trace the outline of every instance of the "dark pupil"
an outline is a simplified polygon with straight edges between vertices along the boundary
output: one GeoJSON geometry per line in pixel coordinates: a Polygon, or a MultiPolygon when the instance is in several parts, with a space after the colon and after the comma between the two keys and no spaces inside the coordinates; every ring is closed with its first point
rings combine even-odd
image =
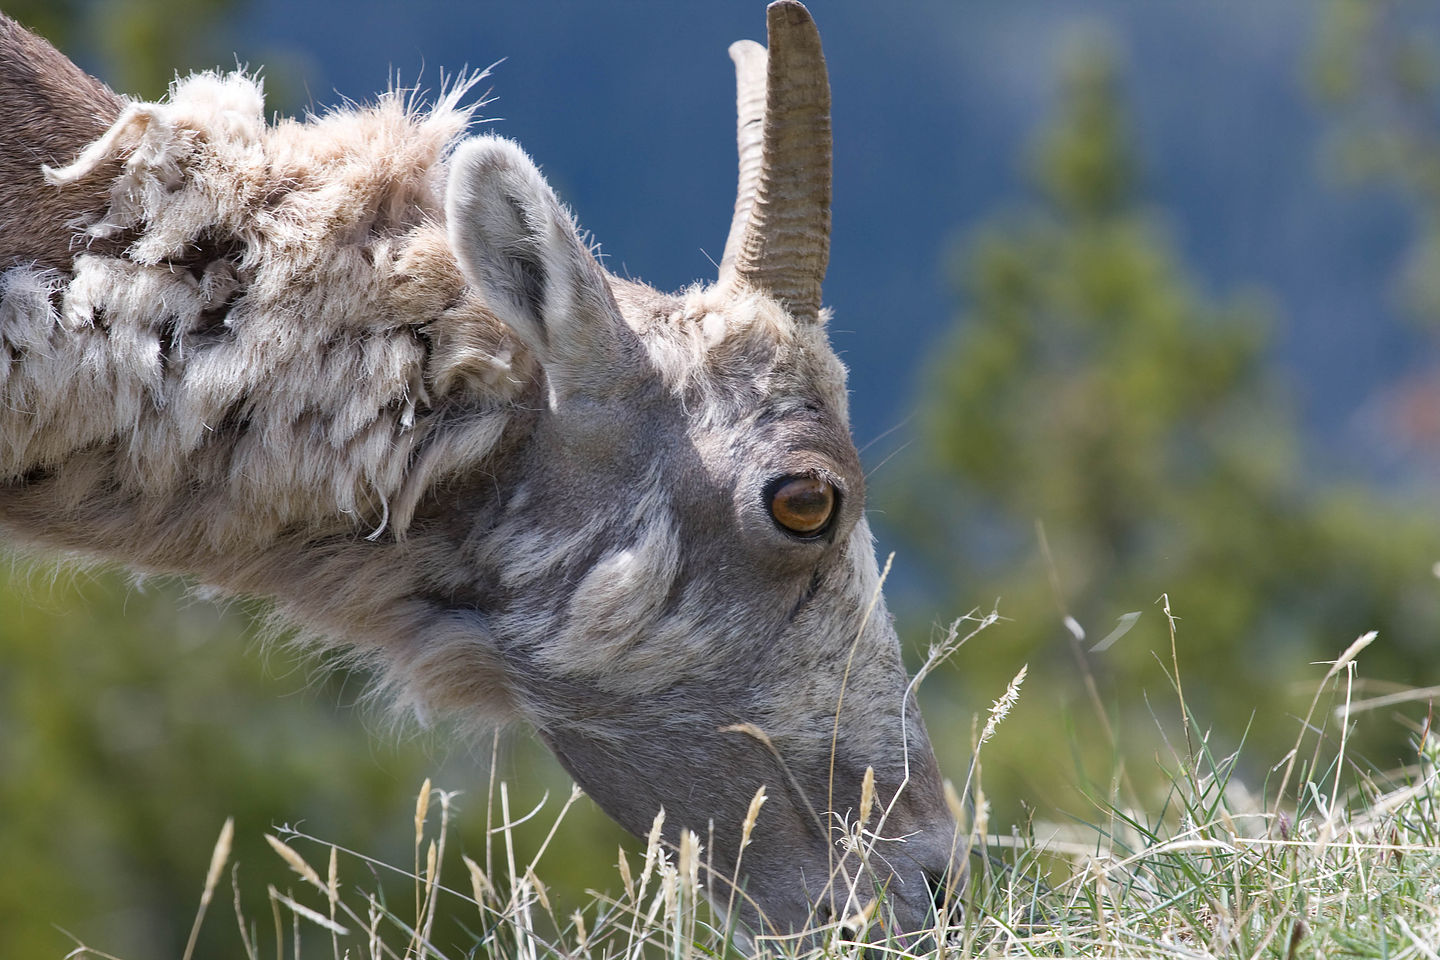
{"type": "Polygon", "coordinates": [[[828,520],[833,507],[833,491],[829,483],[815,478],[796,478],[786,482],[777,490],[772,503],[772,512],[776,520],[783,526],[795,532],[810,533],[822,528],[828,520]]]}

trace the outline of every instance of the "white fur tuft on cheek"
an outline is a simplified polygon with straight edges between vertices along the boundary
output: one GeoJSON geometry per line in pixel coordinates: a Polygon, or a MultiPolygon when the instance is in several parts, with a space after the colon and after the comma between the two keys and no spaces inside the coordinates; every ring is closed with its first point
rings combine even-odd
{"type": "Polygon", "coordinates": [[[544,659],[563,673],[593,677],[619,678],[630,672],[629,655],[654,630],[654,621],[660,616],[680,566],[680,539],[668,511],[646,524],[630,545],[607,553],[587,572],[570,600],[566,626],[543,652],[544,659]]]}

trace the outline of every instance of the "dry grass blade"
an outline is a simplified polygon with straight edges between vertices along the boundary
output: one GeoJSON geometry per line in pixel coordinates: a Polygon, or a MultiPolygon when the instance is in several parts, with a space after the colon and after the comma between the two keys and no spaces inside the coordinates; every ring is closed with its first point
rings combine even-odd
{"type": "Polygon", "coordinates": [[[492,904],[497,901],[498,895],[494,886],[483,870],[474,860],[467,856],[463,856],[462,861],[469,872],[472,888],[472,896],[476,904],[483,908],[488,904],[492,904]]]}
{"type": "Polygon", "coordinates": [[[297,902],[272,885],[268,887],[268,892],[273,902],[283,905],[292,912],[294,916],[305,919],[331,932],[341,936],[349,936],[350,932],[348,929],[316,911],[297,902]]]}
{"type": "Polygon", "coordinates": [[[1162,593],[1159,599],[1167,622],[1170,645],[1172,671],[1181,713],[1181,721],[1187,745],[1187,757],[1193,762],[1195,748],[1191,731],[1192,724],[1190,714],[1185,699],[1178,658],[1177,630],[1176,625],[1177,617],[1173,614],[1168,593],[1162,593]]]}
{"type": "MultiPolygon", "coordinates": [[[[338,849],[332,843],[328,863],[326,890],[330,921],[337,924],[336,917],[336,912],[339,900],[338,860],[338,849]]],[[[332,931],[332,949],[335,957],[341,957],[338,934],[332,931]]]]}
{"type": "Polygon", "coordinates": [[[793,773],[771,738],[760,727],[748,722],[719,727],[719,732],[732,732],[751,737],[765,747],[785,775],[793,794],[800,799],[812,821],[823,829],[824,821],[809,800],[808,794],[793,773]]]}
{"type": "Polygon", "coordinates": [[[1311,729],[1311,722],[1320,698],[1329,682],[1339,671],[1353,662],[1358,654],[1372,643],[1378,635],[1376,631],[1369,631],[1359,637],[1349,645],[1339,658],[1333,663],[1316,689],[1301,725],[1295,745],[1287,754],[1284,771],[1279,787],[1276,792],[1271,817],[1273,823],[1281,823],[1280,808],[1284,800],[1305,735],[1311,729]]]}
{"type": "Polygon", "coordinates": [[[533,873],[554,837],[561,824],[573,806],[584,793],[578,785],[573,785],[570,794],[553,822],[549,831],[531,859],[526,869],[526,873],[533,873]]]}
{"type": "MultiPolygon", "coordinates": [[[[414,818],[414,876],[419,878],[421,874],[420,852],[424,841],[424,829],[431,797],[432,781],[428,777],[423,781],[417,797],[414,818]]],[[[423,890],[417,878],[415,889],[415,911],[417,935],[423,913],[423,890]]]]}
{"type": "Polygon", "coordinates": [[[111,954],[91,948],[82,944],[64,955],[64,960],[78,960],[82,957],[94,957],[100,960],[123,960],[123,958],[117,957],[111,954]]]}
{"type": "Polygon", "coordinates": [[[317,872],[291,847],[273,835],[266,834],[265,839],[274,851],[290,866],[293,871],[321,892],[328,894],[328,885],[322,881],[317,872]]]}
{"type": "Polygon", "coordinates": [[[1337,660],[1331,666],[1327,672],[1324,679],[1328,681],[1352,663],[1360,653],[1372,643],[1378,637],[1378,632],[1372,630],[1362,635],[1350,644],[1337,660]]]}
{"type": "Polygon", "coordinates": [[[1403,704],[1424,702],[1440,698],[1440,686],[1431,686],[1411,689],[1360,700],[1335,707],[1335,718],[1343,720],[1347,720],[1355,714],[1403,704]]]}
{"type": "Polygon", "coordinates": [[[225,822],[214,846],[202,893],[199,907],[195,916],[183,955],[183,960],[191,960],[202,923],[225,865],[229,858],[234,836],[234,817],[229,817],[225,822]]]}

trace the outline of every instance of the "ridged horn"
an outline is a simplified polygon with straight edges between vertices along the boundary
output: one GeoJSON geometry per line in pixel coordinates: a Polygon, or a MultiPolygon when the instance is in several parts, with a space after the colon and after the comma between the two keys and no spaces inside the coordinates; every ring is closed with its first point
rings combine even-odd
{"type": "Polygon", "coordinates": [[[767,55],[765,47],[753,40],[739,40],[730,46],[729,53],[736,69],[737,143],[739,178],[733,217],[720,266],[721,277],[733,272],[735,261],[751,212],[762,172],[763,158],[767,55]]]}
{"type": "Polygon", "coordinates": [[[736,65],[740,172],[734,218],[721,263],[719,283],[735,295],[752,288],[786,302],[791,313],[801,320],[817,320],[829,250],[832,145],[829,83],[817,28],[805,7],[796,0],[776,0],[767,9],[768,55],[754,43],[741,42],[730,47],[736,65]],[[763,96],[763,123],[755,104],[763,96]]]}

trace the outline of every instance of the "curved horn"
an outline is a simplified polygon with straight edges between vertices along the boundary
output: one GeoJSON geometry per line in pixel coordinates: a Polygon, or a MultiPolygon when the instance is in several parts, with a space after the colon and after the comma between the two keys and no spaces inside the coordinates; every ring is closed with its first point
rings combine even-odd
{"type": "Polygon", "coordinates": [[[767,10],[769,48],[764,83],[765,106],[758,173],[752,173],[754,109],[750,102],[761,85],[752,78],[758,66],[757,52],[740,43],[730,49],[737,66],[737,90],[739,107],[740,187],[735,214],[720,271],[720,283],[735,294],[752,287],[787,302],[791,312],[802,321],[818,319],[821,283],[828,263],[831,186],[830,90],[818,32],[806,8],[796,0],[776,0],[767,10]]]}
{"type": "Polygon", "coordinates": [[[764,121],[766,104],[766,77],[767,55],[765,47],[751,40],[740,40],[730,45],[729,54],[736,68],[737,108],[737,144],[739,164],[739,179],[733,217],[719,269],[722,278],[732,273],[762,174],[764,121]]]}

